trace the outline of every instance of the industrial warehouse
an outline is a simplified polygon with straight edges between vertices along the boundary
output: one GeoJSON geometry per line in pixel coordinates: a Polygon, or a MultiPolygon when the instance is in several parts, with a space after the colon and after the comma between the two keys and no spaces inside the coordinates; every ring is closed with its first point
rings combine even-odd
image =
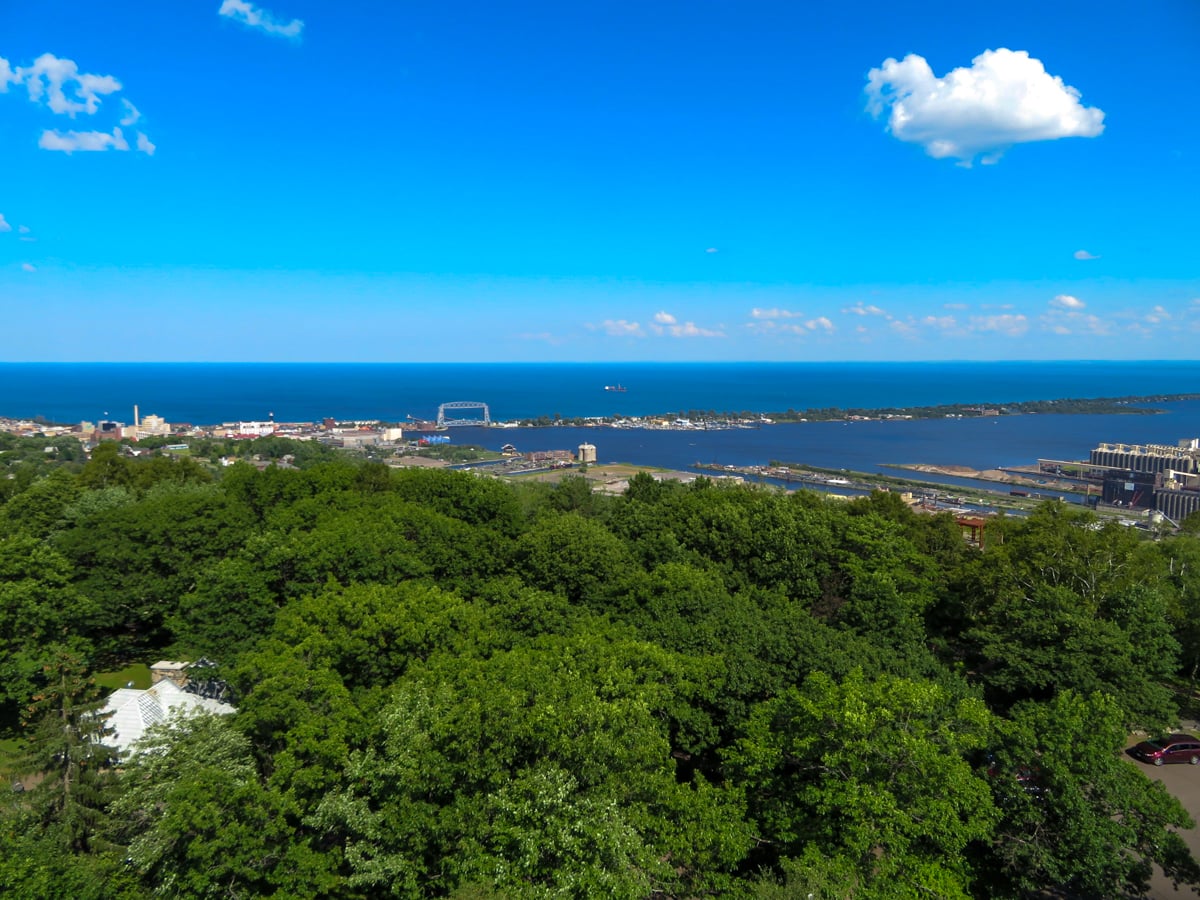
{"type": "Polygon", "coordinates": [[[1087,462],[1039,459],[1040,470],[1044,473],[1075,480],[1089,487],[1095,486],[1100,489],[1096,501],[1113,506],[1152,511],[1175,523],[1200,509],[1200,438],[1180,440],[1177,445],[1109,443],[1104,441],[1091,451],[1087,462]]]}

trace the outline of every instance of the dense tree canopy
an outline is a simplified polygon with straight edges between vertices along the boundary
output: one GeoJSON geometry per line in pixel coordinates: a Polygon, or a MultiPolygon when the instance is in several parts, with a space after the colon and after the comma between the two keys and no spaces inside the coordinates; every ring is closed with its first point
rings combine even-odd
{"type": "MultiPolygon", "coordinates": [[[[29,789],[5,797],[0,828],[0,892],[16,897],[626,897],[1022,897],[1050,888],[1076,896],[1121,897],[1141,891],[1155,862],[1179,881],[1200,882],[1200,875],[1174,830],[1190,823],[1181,806],[1120,754],[1131,729],[1173,726],[1179,697],[1200,674],[1200,537],[1187,532],[1155,542],[1056,504],[991,525],[986,549],[969,547],[950,517],[917,515],[891,494],[840,503],[811,494],[634,476],[624,496],[602,496],[576,475],[551,488],[440,470],[395,471],[275,439],[254,442],[261,458],[299,460],[301,469],[233,465],[219,471],[190,459],[133,458],[106,444],[84,461],[69,443],[22,444],[0,439],[0,533],[0,730],[3,771],[29,789]],[[212,660],[237,714],[171,719],[152,732],[138,752],[114,766],[91,672],[162,658],[212,660]]],[[[214,442],[213,455],[244,451],[214,442]]]]}

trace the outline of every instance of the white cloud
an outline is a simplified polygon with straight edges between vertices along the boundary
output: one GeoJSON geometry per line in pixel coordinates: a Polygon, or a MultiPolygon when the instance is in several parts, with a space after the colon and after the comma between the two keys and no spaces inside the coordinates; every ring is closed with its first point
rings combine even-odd
{"type": "Polygon", "coordinates": [[[1099,255],[1095,255],[1085,250],[1082,249],[1075,251],[1073,255],[1074,259],[1082,261],[1093,260],[1101,258],[1099,255]]]}
{"type": "Polygon", "coordinates": [[[141,113],[131,102],[124,98],[120,100],[125,111],[125,115],[121,119],[119,123],[122,126],[129,126],[135,124],[141,117],[141,113]]]}
{"type": "Polygon", "coordinates": [[[2,214],[0,214],[0,233],[12,232],[12,226],[7,222],[2,214]]]}
{"type": "Polygon", "coordinates": [[[25,86],[31,101],[46,104],[53,112],[74,118],[77,113],[95,114],[102,102],[102,97],[118,92],[123,86],[114,76],[81,73],[73,60],[59,58],[50,53],[43,53],[30,66],[10,69],[6,60],[0,60],[0,79],[25,86]]]}
{"type": "Polygon", "coordinates": [[[922,319],[922,324],[934,328],[945,331],[957,329],[958,324],[954,316],[938,316],[928,315],[922,319]]]}
{"type": "MultiPolygon", "coordinates": [[[[10,83],[25,87],[31,101],[57,114],[74,118],[79,114],[94,115],[99,111],[105,97],[122,91],[122,82],[110,75],[99,75],[82,72],[73,60],[60,58],[51,53],[43,53],[29,66],[12,68],[7,60],[0,58],[0,93],[6,92],[10,83]]],[[[37,144],[43,149],[67,152],[115,149],[124,150],[130,149],[119,128],[113,127],[111,134],[102,130],[70,131],[44,130],[37,144]]],[[[118,125],[126,127],[138,122],[143,116],[132,102],[122,96],[120,100],[123,111],[118,125]]],[[[140,133],[137,140],[137,149],[152,156],[155,146],[140,133]]]]}
{"type": "Polygon", "coordinates": [[[956,68],[941,78],[936,77],[925,58],[912,53],[900,61],[890,58],[868,72],[867,110],[877,118],[887,112],[887,129],[896,139],[921,145],[934,158],[953,158],[968,166],[981,153],[985,164],[996,162],[1010,145],[1069,137],[1095,137],[1103,131],[1104,113],[1098,108],[1082,106],[1079,91],[1046,72],[1042,62],[1023,52],[1003,48],[985,51],[974,59],[970,68],[956,68]]]}
{"type": "Polygon", "coordinates": [[[1086,306],[1085,302],[1073,296],[1064,294],[1055,296],[1050,302],[1051,306],[1067,310],[1082,310],[1086,306]]]}
{"type": "Polygon", "coordinates": [[[903,319],[891,318],[888,324],[897,334],[906,339],[920,339],[923,333],[933,332],[942,337],[957,337],[964,338],[974,334],[995,333],[1010,337],[1020,337],[1028,331],[1030,323],[1026,315],[1006,313],[990,315],[974,315],[962,320],[952,315],[926,315],[920,318],[910,315],[903,319]]]}
{"type": "Polygon", "coordinates": [[[666,328],[666,332],[673,337],[682,338],[692,338],[696,337],[705,338],[722,338],[726,335],[720,330],[705,329],[700,327],[689,321],[682,324],[671,325],[666,328]]]}
{"type": "Polygon", "coordinates": [[[303,21],[296,18],[284,24],[269,11],[242,0],[223,0],[218,14],[269,34],[290,38],[298,39],[304,27],[303,21]]]}
{"type": "Polygon", "coordinates": [[[709,247],[704,251],[708,254],[714,254],[719,252],[719,249],[715,247],[709,247]]]}
{"type": "Polygon", "coordinates": [[[862,316],[888,316],[887,312],[878,306],[872,305],[866,305],[860,301],[854,305],[840,310],[844,314],[850,314],[862,316]]]}
{"type": "Polygon", "coordinates": [[[21,265],[22,270],[28,273],[36,272],[36,267],[28,262],[26,262],[21,265]]]}
{"type": "Polygon", "coordinates": [[[673,316],[668,316],[670,323],[660,320],[658,316],[666,316],[665,312],[655,316],[656,322],[650,325],[651,332],[659,336],[667,336],[679,338],[722,338],[726,336],[723,331],[702,328],[690,321],[678,323],[673,316]]]}
{"type": "Polygon", "coordinates": [[[19,234],[25,235],[30,233],[31,229],[25,225],[19,225],[18,230],[19,234]]]}
{"type": "Polygon", "coordinates": [[[943,308],[949,310],[955,310],[960,311],[969,309],[969,305],[965,303],[952,302],[943,304],[943,308]]]}
{"type": "Polygon", "coordinates": [[[644,337],[645,333],[638,322],[630,322],[623,319],[616,320],[606,320],[601,324],[601,328],[610,336],[621,337],[644,337]]]}
{"type": "Polygon", "coordinates": [[[804,314],[800,312],[777,308],[769,308],[765,309],[756,307],[751,310],[751,316],[756,319],[799,318],[804,314]]]}
{"type": "Polygon", "coordinates": [[[662,325],[674,325],[677,321],[674,316],[664,311],[660,311],[653,316],[655,322],[662,325]]]}
{"type": "Polygon", "coordinates": [[[1082,312],[1077,308],[1065,310],[1061,308],[1055,308],[1040,317],[1042,328],[1060,335],[1078,333],[1096,336],[1106,336],[1112,333],[1113,325],[1095,315],[1082,312]]]}
{"type": "Polygon", "coordinates": [[[1156,305],[1149,314],[1144,317],[1145,321],[1152,324],[1158,324],[1164,321],[1172,319],[1170,314],[1162,305],[1156,305]]]}
{"type": "Polygon", "coordinates": [[[972,316],[969,323],[970,331],[992,331],[1013,337],[1018,337],[1022,335],[1028,330],[1029,322],[1026,316],[1022,314],[1003,314],[987,316],[972,316]]]}
{"type": "Polygon", "coordinates": [[[72,153],[76,151],[100,151],[115,150],[124,151],[130,149],[120,129],[115,127],[111,134],[98,131],[79,132],[73,131],[62,132],[47,130],[42,133],[39,144],[42,149],[72,153]]]}
{"type": "Polygon", "coordinates": [[[823,331],[826,333],[831,333],[836,330],[832,321],[826,317],[822,316],[809,320],[804,323],[805,327],[810,331],[823,331]]]}

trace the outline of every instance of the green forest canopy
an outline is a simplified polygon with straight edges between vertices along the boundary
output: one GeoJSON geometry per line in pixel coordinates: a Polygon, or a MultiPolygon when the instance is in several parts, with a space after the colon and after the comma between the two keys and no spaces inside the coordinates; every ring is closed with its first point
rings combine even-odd
{"type": "Polygon", "coordinates": [[[1175,878],[1198,883],[1200,871],[1173,830],[1192,824],[1179,804],[1119,754],[1130,729],[1161,730],[1179,716],[1173,686],[1195,682],[1200,661],[1200,538],[1184,535],[1155,542],[1056,503],[989,526],[985,550],[968,547],[951,517],[918,515],[887,493],[840,504],[811,493],[634,478],[623,496],[598,496],[577,476],[551,488],[446,471],[402,470],[312,456],[297,470],[234,465],[218,475],[196,459],[128,459],[103,447],[86,461],[64,450],[0,459],[0,725],[7,770],[30,789],[7,796],[0,831],[0,894],[16,897],[748,897],[1019,897],[1047,887],[1078,896],[1115,897],[1142,890],[1155,862],[1175,878]],[[116,765],[106,750],[93,673],[162,657],[216,660],[237,714],[172,720],[139,755],[116,765]]]}

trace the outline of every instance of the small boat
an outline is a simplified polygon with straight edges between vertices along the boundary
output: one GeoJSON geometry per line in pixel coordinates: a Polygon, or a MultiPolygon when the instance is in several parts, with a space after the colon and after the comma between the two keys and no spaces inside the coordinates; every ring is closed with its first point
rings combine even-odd
{"type": "Polygon", "coordinates": [[[604,388],[605,391],[610,392],[626,392],[627,388],[619,383],[615,385],[606,385],[604,388]]]}

